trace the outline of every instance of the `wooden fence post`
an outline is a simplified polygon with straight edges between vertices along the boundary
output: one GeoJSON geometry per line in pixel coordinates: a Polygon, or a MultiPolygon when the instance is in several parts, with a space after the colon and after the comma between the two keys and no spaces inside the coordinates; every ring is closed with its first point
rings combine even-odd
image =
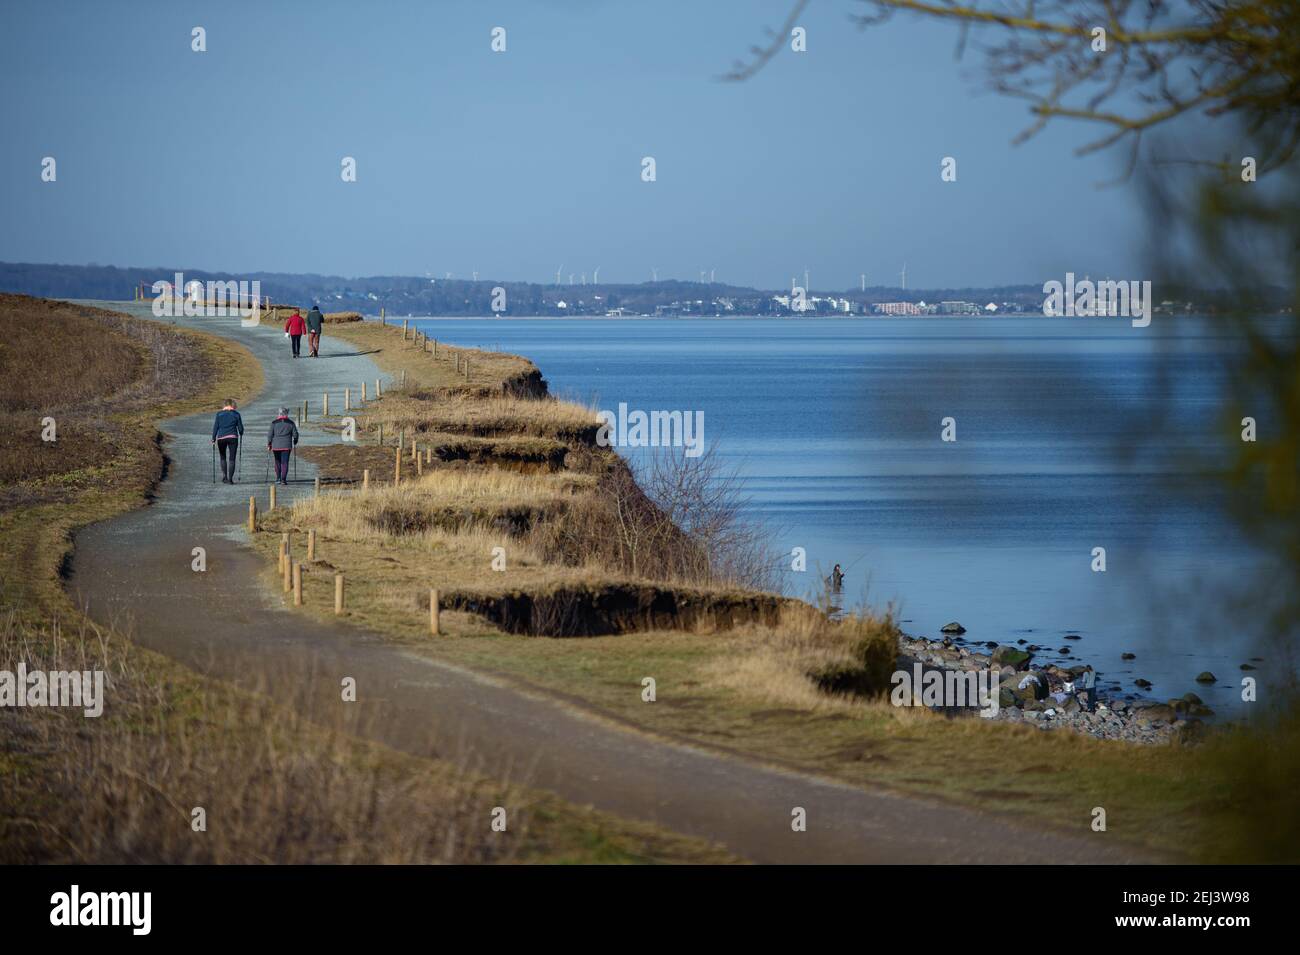
{"type": "Polygon", "coordinates": [[[363,469],[363,482],[362,487],[363,491],[368,491],[370,483],[370,469],[363,469]]]}
{"type": "Polygon", "coordinates": [[[360,388],[360,399],[363,404],[367,401],[367,385],[365,381],[362,381],[360,388]]]}
{"type": "Polygon", "coordinates": [[[302,595],[302,568],[300,563],[295,561],[292,565],[292,574],[293,602],[295,606],[302,606],[303,602],[302,595]]]}
{"type": "Polygon", "coordinates": [[[292,585],[292,576],[291,572],[292,568],[292,562],[286,559],[283,564],[282,570],[283,582],[283,591],[286,593],[290,592],[292,585]]]}
{"type": "Polygon", "coordinates": [[[335,582],[334,611],[336,615],[341,615],[344,610],[344,574],[340,572],[335,574],[335,582]]]}
{"type": "Polygon", "coordinates": [[[316,533],[315,529],[309,529],[307,541],[307,560],[314,563],[315,557],[315,553],[316,533]]]}
{"type": "Polygon", "coordinates": [[[403,320],[402,325],[402,335],[403,341],[406,341],[408,337],[408,320],[403,320]]]}
{"type": "Polygon", "coordinates": [[[329,417],[329,411],[328,392],[323,393],[322,408],[322,417],[329,417]]]}
{"type": "Polygon", "coordinates": [[[351,410],[350,393],[350,388],[345,387],[344,392],[344,410],[346,411],[351,410]]]}
{"type": "Polygon", "coordinates": [[[377,378],[375,381],[375,395],[377,399],[382,397],[381,379],[377,378]]]}
{"type": "Polygon", "coordinates": [[[282,533],[279,546],[277,570],[283,574],[284,564],[288,556],[288,533],[282,533]]]}
{"type": "Polygon", "coordinates": [[[440,618],[439,595],[438,590],[430,588],[430,630],[432,635],[436,636],[440,634],[440,618]]]}
{"type": "Polygon", "coordinates": [[[276,506],[276,485],[273,484],[269,486],[269,496],[268,511],[274,510],[276,506]]]}
{"type": "Polygon", "coordinates": [[[249,500],[248,523],[248,529],[250,534],[256,533],[256,518],[257,514],[255,496],[250,496],[249,500]]]}
{"type": "Polygon", "coordinates": [[[401,479],[401,466],[402,450],[400,447],[395,450],[395,484],[399,484],[401,479]]]}

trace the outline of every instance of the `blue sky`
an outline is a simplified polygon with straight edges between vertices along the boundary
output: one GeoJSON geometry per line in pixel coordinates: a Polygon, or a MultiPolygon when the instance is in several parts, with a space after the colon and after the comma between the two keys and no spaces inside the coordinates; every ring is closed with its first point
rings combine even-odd
{"type": "Polygon", "coordinates": [[[1138,276],[1142,213],[1134,185],[1099,189],[1123,164],[1120,152],[1079,160],[1072,153],[1094,130],[1061,123],[1021,147],[1010,142],[1028,120],[1025,104],[985,92],[978,54],[955,62],[953,28],[904,16],[862,32],[848,22],[857,0],[815,0],[803,18],[809,50],[783,53],[746,84],[715,79],[787,15],[788,0],[632,3],[577,0],[346,3],[230,2],[6,2],[0,15],[3,141],[0,145],[0,260],[373,275],[405,274],[551,281],[557,267],[614,282],[697,277],[700,269],[716,269],[716,280],[777,288],[808,267],[815,290],[896,282],[905,261],[910,288],[1037,282],[1072,271],[1138,276]],[[347,155],[357,160],[357,183],[342,182],[339,163],[347,155]],[[958,159],[957,183],[939,180],[944,155],[958,159]],[[57,158],[57,183],[39,179],[43,156],[57,158]],[[656,157],[658,181],[641,182],[641,158],[656,157]],[[191,52],[191,28],[206,28],[208,52],[191,52]],[[493,26],[507,28],[507,52],[489,49],[493,26]]]}

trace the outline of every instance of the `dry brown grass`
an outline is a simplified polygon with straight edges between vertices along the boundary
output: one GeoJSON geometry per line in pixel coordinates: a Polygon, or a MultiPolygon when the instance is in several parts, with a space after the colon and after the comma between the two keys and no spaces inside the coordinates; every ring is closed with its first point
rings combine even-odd
{"type": "Polygon", "coordinates": [[[897,653],[899,631],[891,615],[877,616],[866,612],[835,621],[814,613],[791,619],[776,628],[754,627],[739,635],[745,638],[732,644],[728,658],[711,662],[702,671],[713,686],[737,692],[759,704],[791,707],[810,712],[827,711],[861,715],[869,709],[903,712],[878,698],[888,691],[897,653]]]}
{"type": "Polygon", "coordinates": [[[490,780],[478,773],[471,753],[454,762],[407,757],[322,723],[309,700],[274,700],[205,682],[136,648],[127,639],[84,623],[73,633],[31,631],[10,615],[0,622],[0,669],[14,670],[20,660],[31,670],[101,670],[107,675],[105,714],[92,720],[68,709],[0,709],[0,727],[6,742],[0,759],[0,863],[130,864],[624,862],[647,861],[726,862],[734,859],[707,844],[571,806],[510,780],[490,780]],[[495,807],[506,810],[507,832],[493,832],[490,824],[495,807]],[[195,808],[205,810],[206,831],[194,830],[195,808]]]}

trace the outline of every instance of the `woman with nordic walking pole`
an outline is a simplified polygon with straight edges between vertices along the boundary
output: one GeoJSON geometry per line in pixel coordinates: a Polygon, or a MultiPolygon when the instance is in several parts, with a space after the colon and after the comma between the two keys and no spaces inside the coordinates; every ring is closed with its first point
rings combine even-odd
{"type": "Polygon", "coordinates": [[[213,483],[215,483],[215,459],[219,450],[221,462],[222,483],[229,484],[235,483],[238,450],[240,439],[244,433],[244,427],[234,399],[227,399],[221,411],[216,414],[213,426],[211,442],[213,446],[213,483]]]}
{"type": "Polygon", "coordinates": [[[289,417],[288,408],[281,407],[278,415],[272,422],[268,433],[267,448],[274,458],[277,483],[288,486],[290,458],[299,439],[299,432],[294,423],[289,417]]]}

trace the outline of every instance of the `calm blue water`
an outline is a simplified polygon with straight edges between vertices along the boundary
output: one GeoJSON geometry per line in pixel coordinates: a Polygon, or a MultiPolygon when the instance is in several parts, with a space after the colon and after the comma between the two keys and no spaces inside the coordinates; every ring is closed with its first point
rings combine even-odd
{"type": "MultiPolygon", "coordinates": [[[[1223,352],[1231,343],[1190,324],[1157,318],[1150,328],[1137,330],[1121,319],[508,319],[429,319],[416,323],[436,339],[528,355],[541,368],[554,394],[609,409],[704,411],[705,438],[744,474],[753,509],[783,551],[805,547],[809,571],[789,574],[787,590],[809,596],[837,561],[846,569],[848,602],[893,603],[908,632],[933,636],[950,619],[963,623],[969,640],[1026,641],[1056,650],[1069,644],[1074,659],[1092,663],[1131,693],[1137,676],[1153,681],[1159,698],[1193,689],[1224,710],[1238,702],[1239,664],[1277,650],[1238,615],[1225,615],[1222,585],[1250,574],[1254,559],[1205,489],[1184,494],[1171,481],[1180,454],[1209,448],[1209,431],[1217,424],[1223,352]],[[1091,571],[1093,547],[1106,548],[1107,572],[1091,571]],[[944,417],[956,419],[956,442],[939,440],[944,417]],[[1207,668],[1220,678],[1208,693],[1193,678],[1207,668]]],[[[1276,660],[1259,665],[1261,682],[1276,660]]]]}

